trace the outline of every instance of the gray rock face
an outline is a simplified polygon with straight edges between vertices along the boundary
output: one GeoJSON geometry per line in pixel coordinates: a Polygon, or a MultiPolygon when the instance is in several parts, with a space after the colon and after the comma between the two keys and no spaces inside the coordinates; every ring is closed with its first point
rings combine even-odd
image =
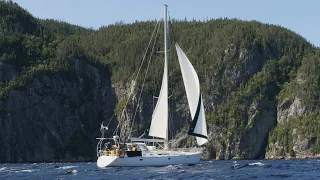
{"type": "Polygon", "coordinates": [[[115,96],[111,86],[110,75],[107,69],[100,69],[77,59],[70,73],[66,74],[58,73],[51,76],[46,75],[42,75],[38,78],[34,79],[31,85],[25,89],[9,91],[7,99],[0,103],[0,108],[5,112],[1,117],[0,130],[0,162],[33,162],[69,160],[92,160],[95,156],[96,137],[99,136],[99,124],[104,120],[108,119],[114,108],[115,100],[115,96]]]}
{"type": "Polygon", "coordinates": [[[293,150],[295,153],[296,151],[295,156],[299,158],[300,157],[305,157],[303,158],[310,157],[311,157],[315,154],[311,153],[310,148],[310,143],[307,138],[303,137],[300,135],[298,135],[297,138],[294,139],[293,144],[293,150]]]}
{"type": "Polygon", "coordinates": [[[114,84],[113,86],[115,90],[117,99],[117,104],[116,111],[118,111],[116,115],[117,115],[116,119],[120,124],[118,131],[120,133],[120,137],[125,138],[129,137],[131,134],[131,137],[136,137],[142,135],[145,129],[146,125],[150,122],[153,108],[152,104],[152,96],[148,95],[141,95],[140,97],[140,92],[136,93],[135,88],[136,84],[133,80],[130,84],[126,84],[118,83],[114,84]]]}
{"type": "Polygon", "coordinates": [[[310,148],[311,146],[314,142],[306,137],[302,135],[296,135],[296,129],[293,129],[292,135],[296,138],[294,138],[292,144],[292,150],[294,153],[294,157],[292,157],[292,154],[286,152],[289,150],[284,146],[280,145],[278,141],[274,143],[269,143],[269,149],[266,153],[265,157],[267,158],[265,159],[272,159],[291,158],[319,158],[320,154],[316,154],[312,153],[310,148]]]}
{"type": "MultiPolygon", "coordinates": [[[[208,154],[216,154],[211,156],[217,159],[227,159],[250,158],[263,158],[264,156],[266,147],[268,143],[268,136],[269,132],[276,124],[276,118],[277,109],[274,101],[270,101],[263,99],[256,102],[251,102],[248,100],[251,105],[249,109],[244,111],[245,117],[238,117],[240,118],[244,118],[247,128],[244,135],[240,136],[232,132],[229,135],[225,128],[214,129],[218,132],[213,134],[209,137],[209,144],[207,149],[212,152],[208,154]]],[[[219,76],[219,72],[217,76],[213,76],[214,79],[211,84],[206,86],[215,86],[214,82],[224,84],[222,85],[230,88],[223,89],[231,94],[232,92],[237,90],[242,82],[245,82],[256,73],[261,71],[266,62],[271,59],[279,59],[274,53],[270,53],[267,49],[260,49],[256,48],[252,50],[242,49],[233,45],[229,45],[225,51],[225,65],[221,64],[220,78],[219,76]]],[[[207,97],[207,102],[214,101],[209,107],[207,103],[205,109],[209,110],[212,108],[219,108],[219,102],[224,99],[224,100],[230,98],[229,97],[217,98],[207,97]]],[[[274,87],[266,87],[271,89],[274,87]]]]}
{"type": "Polygon", "coordinates": [[[302,115],[306,112],[306,108],[302,105],[301,101],[299,98],[295,97],[294,100],[290,99],[287,99],[282,102],[278,108],[277,116],[277,120],[279,123],[283,123],[286,120],[291,117],[296,117],[302,115]]]}
{"type": "Polygon", "coordinates": [[[246,82],[250,77],[261,70],[263,66],[267,61],[271,59],[275,59],[279,58],[272,54],[274,53],[269,53],[267,49],[261,50],[263,49],[254,49],[250,51],[246,49],[242,49],[231,43],[225,50],[224,63],[220,65],[222,67],[219,67],[221,74],[216,76],[214,72],[212,83],[213,87],[216,82],[221,82],[225,85],[229,86],[230,88],[224,90],[229,91],[233,91],[237,89],[242,82],[246,82]]]}
{"type": "Polygon", "coordinates": [[[276,108],[274,107],[274,103],[273,101],[269,101],[263,100],[265,101],[261,101],[257,106],[256,109],[261,109],[261,113],[253,113],[251,118],[254,124],[250,130],[245,133],[245,135],[240,138],[239,145],[239,153],[240,157],[249,157],[254,159],[261,158],[259,159],[264,158],[265,154],[265,149],[268,144],[268,134],[271,129],[276,125],[276,108]]]}
{"type": "MultiPolygon", "coordinates": [[[[277,141],[273,143],[269,143],[268,148],[269,149],[266,153],[266,159],[293,158],[316,158],[320,157],[320,154],[315,154],[311,152],[311,147],[314,143],[316,137],[308,137],[303,134],[298,134],[297,129],[293,129],[290,131],[292,138],[292,151],[290,148],[291,154],[286,152],[290,151],[287,147],[282,145],[277,141]]],[[[297,96],[291,99],[286,99],[278,106],[277,111],[277,122],[281,124],[289,123],[290,119],[293,118],[308,114],[313,111],[307,109],[302,103],[300,99],[297,96]]]]}

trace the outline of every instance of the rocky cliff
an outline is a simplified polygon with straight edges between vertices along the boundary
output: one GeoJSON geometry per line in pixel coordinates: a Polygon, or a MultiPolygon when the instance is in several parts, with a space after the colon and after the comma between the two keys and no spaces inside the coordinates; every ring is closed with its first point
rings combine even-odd
{"type": "MultiPolygon", "coordinates": [[[[96,142],[95,138],[99,136],[99,131],[101,120],[108,119],[115,106],[115,94],[111,86],[110,78],[110,74],[107,69],[99,69],[80,60],[76,60],[72,67],[71,71],[67,73],[62,72],[50,75],[43,74],[33,80],[27,88],[10,90],[6,99],[0,101],[1,117],[0,130],[0,162],[38,162],[91,160],[95,158],[95,150],[96,142]]],[[[1,71],[2,75],[9,78],[12,72],[1,71]]],[[[1,67],[11,67],[6,69],[15,69],[7,64],[2,64],[1,67]]]]}
{"type": "Polygon", "coordinates": [[[320,65],[319,51],[317,51],[306,57],[298,71],[298,76],[286,85],[279,95],[279,102],[277,108],[277,125],[270,134],[269,139],[269,143],[267,149],[266,158],[272,159],[275,158],[320,158],[320,125],[319,110],[320,104],[319,97],[320,83],[319,79],[320,73],[318,69],[320,65]]]}

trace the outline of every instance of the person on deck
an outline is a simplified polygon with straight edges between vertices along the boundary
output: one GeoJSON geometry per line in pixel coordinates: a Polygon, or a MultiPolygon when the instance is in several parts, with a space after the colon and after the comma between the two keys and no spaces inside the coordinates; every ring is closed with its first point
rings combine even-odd
{"type": "Polygon", "coordinates": [[[131,150],[134,151],[136,151],[136,149],[135,145],[133,145],[131,150]]]}

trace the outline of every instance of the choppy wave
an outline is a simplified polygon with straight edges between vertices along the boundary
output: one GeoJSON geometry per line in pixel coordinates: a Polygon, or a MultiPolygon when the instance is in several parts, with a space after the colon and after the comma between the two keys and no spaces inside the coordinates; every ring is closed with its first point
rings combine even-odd
{"type": "Polygon", "coordinates": [[[6,170],[6,167],[2,167],[1,169],[0,167],[0,172],[2,172],[6,170]]]}
{"type": "Polygon", "coordinates": [[[96,163],[45,163],[23,164],[0,164],[0,179],[52,179],[75,179],[79,180],[92,179],[147,179],[194,179],[198,180],[205,179],[233,179],[277,179],[281,178],[292,179],[319,179],[320,175],[319,172],[320,162],[318,159],[314,160],[262,160],[256,161],[252,160],[223,161],[215,161],[201,162],[193,166],[180,165],[176,165],[161,167],[120,167],[122,168],[113,167],[102,169],[98,168],[96,163]]]}
{"type": "Polygon", "coordinates": [[[255,163],[250,163],[247,165],[252,166],[264,166],[266,164],[259,162],[253,162],[255,163]]]}
{"type": "Polygon", "coordinates": [[[23,172],[33,172],[36,170],[32,169],[27,169],[15,167],[2,167],[1,169],[0,167],[0,172],[4,172],[2,173],[8,172],[12,172],[16,173],[23,172]]]}
{"type": "Polygon", "coordinates": [[[27,169],[23,169],[18,172],[34,172],[36,170],[27,169]]]}
{"type": "Polygon", "coordinates": [[[69,169],[79,167],[77,166],[64,166],[60,167],[57,167],[57,169],[69,169]]]}
{"type": "Polygon", "coordinates": [[[236,161],[234,161],[232,166],[230,167],[233,169],[238,169],[248,167],[264,167],[268,168],[272,166],[261,162],[250,162],[252,163],[244,162],[239,162],[239,163],[236,161]]]}

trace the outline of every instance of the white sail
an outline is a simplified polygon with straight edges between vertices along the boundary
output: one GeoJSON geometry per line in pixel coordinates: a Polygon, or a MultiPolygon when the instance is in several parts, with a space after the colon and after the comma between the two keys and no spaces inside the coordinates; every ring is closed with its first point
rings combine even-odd
{"type": "Polygon", "coordinates": [[[149,136],[152,136],[161,138],[168,139],[168,130],[167,132],[168,126],[168,80],[167,73],[168,69],[167,65],[167,61],[165,61],[164,66],[164,72],[163,76],[161,89],[159,97],[155,108],[152,117],[152,119],[149,130],[149,136]]]}
{"type": "Polygon", "coordinates": [[[180,67],[182,73],[184,84],[186,91],[190,111],[192,119],[193,120],[188,134],[191,135],[196,136],[197,142],[199,146],[200,146],[208,142],[207,137],[207,130],[205,116],[203,103],[202,98],[200,91],[200,86],[198,77],[196,72],[189,60],[177,43],[176,45],[176,49],[178,56],[180,67]]]}
{"type": "MultiPolygon", "coordinates": [[[[167,35],[168,31],[167,22],[167,7],[165,4],[164,9],[164,51],[165,55],[164,60],[164,72],[163,76],[161,89],[159,97],[155,108],[153,113],[148,135],[156,137],[163,138],[168,141],[168,52],[167,35]]],[[[165,148],[167,148],[167,143],[165,143],[165,148]]]]}

